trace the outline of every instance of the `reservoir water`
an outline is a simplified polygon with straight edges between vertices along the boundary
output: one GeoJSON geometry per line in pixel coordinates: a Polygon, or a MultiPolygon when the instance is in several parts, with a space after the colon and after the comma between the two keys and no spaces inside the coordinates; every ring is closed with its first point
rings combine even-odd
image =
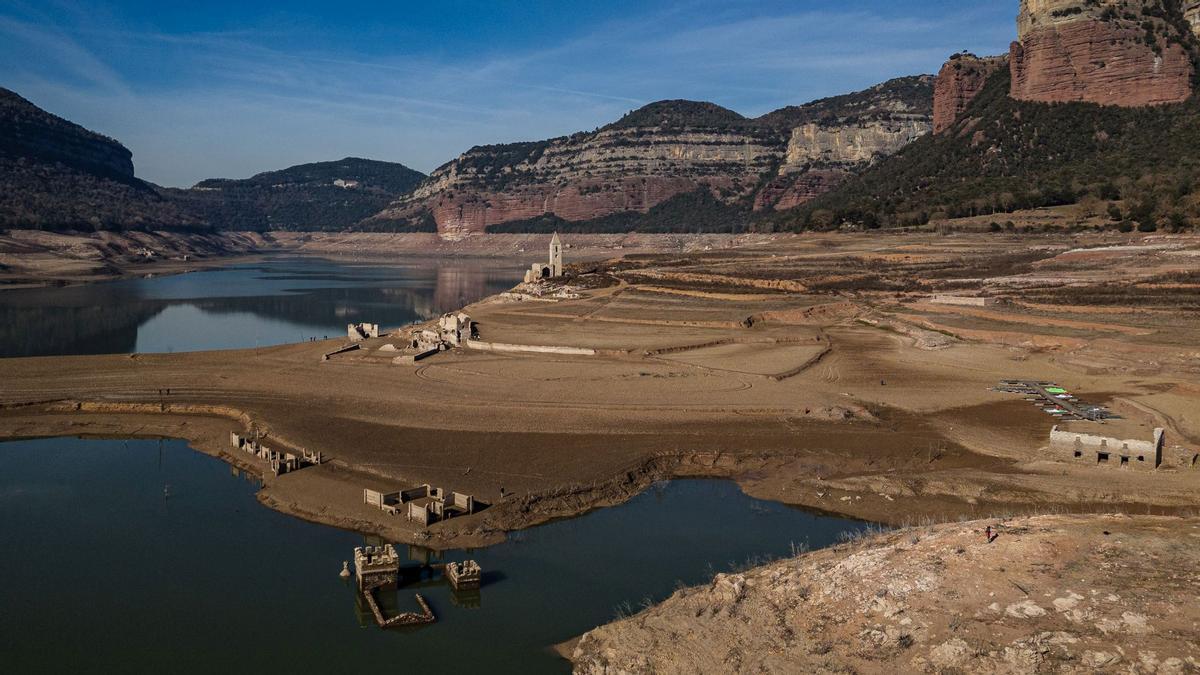
{"type": "Polygon", "coordinates": [[[570,666],[545,649],[614,618],[617,612],[668,597],[678,583],[697,584],[756,557],[788,555],[794,544],[819,548],[864,525],[853,521],[817,515],[748,497],[726,481],[683,480],[660,484],[625,504],[517,533],[506,543],[480,550],[445,552],[444,560],[477,559],[486,574],[478,596],[458,596],[439,579],[426,579],[401,588],[394,602],[399,611],[416,611],[415,591],[427,598],[439,622],[410,630],[381,631],[362,613],[353,584],[337,577],[342,564],[365,537],[278,514],[256,502],[254,481],[179,441],[64,439],[0,442],[0,571],[0,658],[6,672],[364,672],[370,669],[443,672],[562,673],[570,666]]]}
{"type": "Polygon", "coordinates": [[[171,352],[242,348],[303,341],[313,337],[344,336],[347,323],[369,322],[394,327],[434,317],[514,286],[523,272],[516,262],[462,259],[409,259],[390,265],[349,263],[291,256],[268,259],[262,262],[170,276],[130,279],[68,287],[0,290],[0,357],[78,354],[171,352]]]}
{"type": "MultiPolygon", "coordinates": [[[[481,550],[446,552],[443,560],[477,559],[486,573],[479,595],[456,595],[439,579],[416,580],[396,593],[391,610],[415,611],[415,591],[427,597],[439,622],[416,629],[381,632],[364,612],[356,590],[337,575],[357,544],[383,543],[274,512],[256,502],[256,481],[178,441],[63,439],[0,442],[0,669],[4,672],[340,672],[382,669],[504,673],[562,673],[570,667],[546,649],[646,603],[662,600],[680,583],[695,584],[756,557],[787,555],[796,543],[821,548],[862,523],[812,514],[749,498],[729,482],[688,480],[661,484],[621,506],[517,533],[504,544],[481,550]]],[[[68,287],[0,291],[0,357],[245,348],[344,334],[346,323],[366,321],[393,327],[428,318],[513,286],[521,266],[493,261],[432,260],[380,266],[280,257],[258,263],[181,275],[68,287]]],[[[401,546],[401,553],[423,561],[430,553],[401,546]]]]}

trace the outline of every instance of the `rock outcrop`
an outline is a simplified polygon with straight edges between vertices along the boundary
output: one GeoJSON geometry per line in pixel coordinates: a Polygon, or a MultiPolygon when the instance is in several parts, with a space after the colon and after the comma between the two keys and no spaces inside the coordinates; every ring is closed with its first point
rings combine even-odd
{"type": "Polygon", "coordinates": [[[904,146],[930,129],[932,77],[922,76],[894,80],[861,92],[781,109],[753,120],[711,103],[667,101],[650,104],[597,131],[543,141],[476,147],[435,171],[421,186],[363,225],[382,228],[387,221],[413,222],[432,217],[442,237],[457,238],[485,232],[489,226],[551,215],[570,221],[585,221],[625,212],[644,212],[679,195],[704,190],[726,204],[747,204],[759,209],[791,208],[829,189],[841,179],[904,146]]]}
{"type": "Polygon", "coordinates": [[[1018,39],[1009,49],[1012,76],[1011,97],[1020,100],[1043,102],[1080,101],[1129,107],[1177,103],[1186,100],[1192,93],[1194,34],[1185,17],[1197,18],[1192,2],[1185,8],[1176,0],[1022,0],[1018,22],[1018,39]]]}
{"type": "Polygon", "coordinates": [[[999,69],[1007,66],[1007,59],[1003,57],[978,57],[968,52],[953,55],[940,70],[934,88],[933,119],[933,133],[941,133],[950,127],[966,109],[983,88],[988,78],[999,69]]]}
{"type": "Polygon", "coordinates": [[[680,590],[659,605],[586,633],[568,652],[578,674],[753,672],[824,673],[1061,673],[1100,672],[1191,673],[1200,668],[1200,605],[1193,600],[1200,585],[1200,548],[1193,544],[1200,531],[1200,518],[1089,516],[1040,516],[1003,521],[978,521],[904,530],[766,565],[746,572],[717,574],[708,585],[680,590]]]}

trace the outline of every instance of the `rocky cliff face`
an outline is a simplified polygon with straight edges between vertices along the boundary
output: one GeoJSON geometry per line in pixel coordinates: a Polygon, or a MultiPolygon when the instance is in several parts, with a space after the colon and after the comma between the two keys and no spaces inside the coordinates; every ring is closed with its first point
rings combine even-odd
{"type": "Polygon", "coordinates": [[[1003,57],[987,57],[981,58],[969,53],[961,53],[951,57],[939,72],[934,89],[933,118],[933,130],[935,134],[943,132],[953,124],[979,93],[990,76],[999,69],[1007,65],[1007,59],[1003,57]]]}
{"type": "Polygon", "coordinates": [[[786,108],[753,120],[710,103],[664,101],[648,105],[595,132],[537,142],[476,147],[435,171],[420,187],[372,219],[375,224],[388,221],[411,222],[432,216],[442,237],[455,238],[483,232],[492,225],[553,215],[571,221],[584,221],[624,212],[644,212],[678,195],[704,189],[727,204],[744,203],[760,209],[792,207],[834,186],[841,178],[896,150],[930,130],[932,77],[922,76],[892,81],[858,93],[786,108]]]}
{"type": "Polygon", "coordinates": [[[28,157],[43,161],[60,162],[70,167],[115,174],[131,178],[134,174],[131,152],[115,140],[90,131],[80,126],[44,111],[10,90],[0,88],[0,152],[12,157],[28,157]]]}
{"type": "Polygon", "coordinates": [[[1186,8],[1177,0],[1022,0],[1018,22],[1018,40],[1011,45],[1010,58],[1012,75],[1011,96],[1019,100],[1046,102],[1084,101],[1106,105],[1140,106],[1176,103],[1187,99],[1192,91],[1194,35],[1186,17],[1198,18],[1192,2],[1186,8]]]}

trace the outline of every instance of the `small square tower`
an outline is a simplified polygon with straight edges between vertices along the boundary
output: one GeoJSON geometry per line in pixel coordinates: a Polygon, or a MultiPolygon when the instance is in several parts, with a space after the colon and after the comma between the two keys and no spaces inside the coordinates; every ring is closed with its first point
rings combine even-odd
{"type": "Polygon", "coordinates": [[[563,273],[562,254],[562,246],[561,241],[557,232],[555,232],[549,246],[549,256],[550,276],[553,278],[561,277],[563,273]]]}

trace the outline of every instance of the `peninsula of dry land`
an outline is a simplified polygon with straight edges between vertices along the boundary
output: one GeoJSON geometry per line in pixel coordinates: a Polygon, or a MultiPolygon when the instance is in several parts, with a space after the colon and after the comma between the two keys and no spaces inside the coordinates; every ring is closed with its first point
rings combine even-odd
{"type": "Polygon", "coordinates": [[[1200,446],[1199,277],[1200,237],[1170,236],[1124,239],[912,234],[761,237],[740,247],[675,254],[644,254],[573,266],[567,278],[467,306],[483,342],[592,350],[594,354],[512,353],[460,348],[405,366],[392,363],[406,335],[370,339],[357,350],[322,359],[340,340],[228,352],[5,359],[0,362],[0,434],[7,438],[64,435],[181,436],[201,450],[262,472],[255,459],[230,448],[228,431],[257,431],[276,448],[321,451],[331,462],[266,480],[261,501],[308,519],[438,547],[495,541],[505,532],[622,501],[656,480],[677,476],[729,477],[754,496],[890,523],[1054,509],[1174,514],[1200,505],[1200,472],[1176,463],[1153,471],[1105,469],[1045,449],[1053,418],[1019,396],[992,390],[1001,379],[1052,381],[1121,415],[1120,421],[1063,423],[1065,428],[1121,438],[1145,438],[1164,427],[1172,462],[1200,446]],[[425,527],[363,504],[363,489],[395,490],[426,483],[473,495],[490,508],[425,527]],[[1004,302],[981,307],[934,304],[935,294],[986,294],[1004,302]]]}

